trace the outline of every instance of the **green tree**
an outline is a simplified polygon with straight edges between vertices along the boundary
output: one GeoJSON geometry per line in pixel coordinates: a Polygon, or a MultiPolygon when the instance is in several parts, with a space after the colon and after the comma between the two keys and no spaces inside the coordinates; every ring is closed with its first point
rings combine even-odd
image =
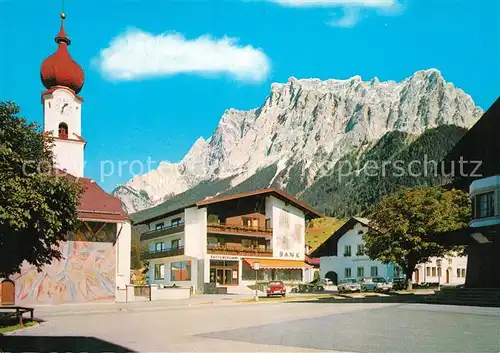
{"type": "Polygon", "coordinates": [[[141,233],[148,229],[146,226],[132,226],[131,247],[131,269],[142,269],[143,267],[142,255],[147,249],[146,245],[140,243],[140,237],[141,233]]]}
{"type": "Polygon", "coordinates": [[[19,108],[14,102],[0,102],[0,277],[6,277],[18,271],[24,260],[40,269],[54,259],[61,259],[61,254],[57,246],[60,240],[64,240],[66,234],[74,229],[77,224],[77,207],[82,188],[75,182],[53,172],[52,142],[44,137],[37,124],[27,123],[26,119],[17,116],[19,108]]]}
{"type": "Polygon", "coordinates": [[[454,249],[444,247],[436,243],[429,241],[429,237],[438,233],[452,231],[467,226],[470,219],[470,201],[467,194],[458,190],[447,190],[437,187],[420,187],[416,188],[403,189],[383,198],[375,208],[371,216],[371,229],[363,236],[367,253],[371,259],[376,259],[384,263],[394,263],[400,265],[406,276],[406,289],[411,289],[413,273],[417,264],[427,262],[430,257],[439,257],[454,249]]]}

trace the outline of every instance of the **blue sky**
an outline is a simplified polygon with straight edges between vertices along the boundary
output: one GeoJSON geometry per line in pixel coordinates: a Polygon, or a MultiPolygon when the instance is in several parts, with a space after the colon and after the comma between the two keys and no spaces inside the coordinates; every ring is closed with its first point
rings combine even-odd
{"type": "MultiPolygon", "coordinates": [[[[246,109],[257,107],[264,101],[272,82],[284,82],[291,76],[299,78],[346,78],[359,74],[366,80],[376,76],[382,80],[402,80],[419,69],[436,68],[450,81],[471,95],[477,104],[486,109],[498,97],[500,90],[500,28],[497,22],[500,6],[496,0],[407,0],[397,3],[393,0],[254,0],[211,1],[65,0],[66,31],[72,42],[70,54],[84,69],[86,77],[84,87],[80,94],[85,100],[82,113],[83,135],[87,141],[85,174],[99,182],[109,192],[118,183],[124,183],[140,168],[130,171],[127,166],[102,180],[100,161],[121,161],[179,161],[199,136],[210,137],[224,111],[229,108],[246,109]]],[[[0,100],[14,100],[21,106],[23,115],[33,121],[42,122],[40,63],[57,49],[53,40],[59,29],[60,1],[0,0],[0,100]]]]}

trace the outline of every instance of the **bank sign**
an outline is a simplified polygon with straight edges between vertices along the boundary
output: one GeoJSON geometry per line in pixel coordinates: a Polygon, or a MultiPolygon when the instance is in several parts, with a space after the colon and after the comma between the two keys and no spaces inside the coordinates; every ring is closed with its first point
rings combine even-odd
{"type": "Polygon", "coordinates": [[[273,256],[279,258],[295,260],[303,260],[305,255],[304,253],[305,247],[305,233],[304,220],[303,218],[279,208],[274,208],[273,223],[274,230],[273,239],[273,256]]]}

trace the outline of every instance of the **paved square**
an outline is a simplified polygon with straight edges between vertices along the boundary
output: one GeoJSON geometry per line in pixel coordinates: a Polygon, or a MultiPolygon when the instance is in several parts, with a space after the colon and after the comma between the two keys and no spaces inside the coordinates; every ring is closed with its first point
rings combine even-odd
{"type": "Polygon", "coordinates": [[[188,307],[165,307],[157,310],[150,306],[135,306],[120,312],[76,314],[58,315],[46,315],[45,322],[38,327],[16,332],[14,337],[0,336],[0,350],[13,351],[13,344],[18,345],[17,351],[49,351],[59,344],[67,351],[80,351],[193,352],[296,352],[319,351],[366,352],[500,352],[500,309],[412,304],[372,304],[290,303],[262,304],[203,305],[188,307]]]}

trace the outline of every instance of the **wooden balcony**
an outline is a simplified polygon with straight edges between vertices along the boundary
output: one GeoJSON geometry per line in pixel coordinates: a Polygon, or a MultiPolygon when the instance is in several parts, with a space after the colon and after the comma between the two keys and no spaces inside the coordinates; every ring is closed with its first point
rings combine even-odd
{"type": "Polygon", "coordinates": [[[272,228],[255,226],[250,226],[236,225],[217,223],[208,223],[207,228],[207,234],[220,234],[243,235],[247,235],[251,236],[264,237],[268,238],[272,236],[272,228]]]}
{"type": "Polygon", "coordinates": [[[180,247],[178,248],[172,248],[159,250],[149,251],[142,254],[141,258],[145,260],[147,260],[165,257],[170,257],[175,256],[184,255],[184,247],[180,247]]]}
{"type": "Polygon", "coordinates": [[[256,247],[252,248],[242,247],[236,247],[218,246],[209,245],[207,248],[207,253],[212,254],[234,255],[239,256],[252,256],[269,257],[273,257],[273,250],[268,248],[265,249],[256,247]]]}
{"type": "Polygon", "coordinates": [[[180,223],[174,225],[162,227],[162,228],[145,232],[141,234],[140,239],[141,241],[145,241],[148,240],[167,235],[183,232],[184,230],[184,223],[180,223]]]}

